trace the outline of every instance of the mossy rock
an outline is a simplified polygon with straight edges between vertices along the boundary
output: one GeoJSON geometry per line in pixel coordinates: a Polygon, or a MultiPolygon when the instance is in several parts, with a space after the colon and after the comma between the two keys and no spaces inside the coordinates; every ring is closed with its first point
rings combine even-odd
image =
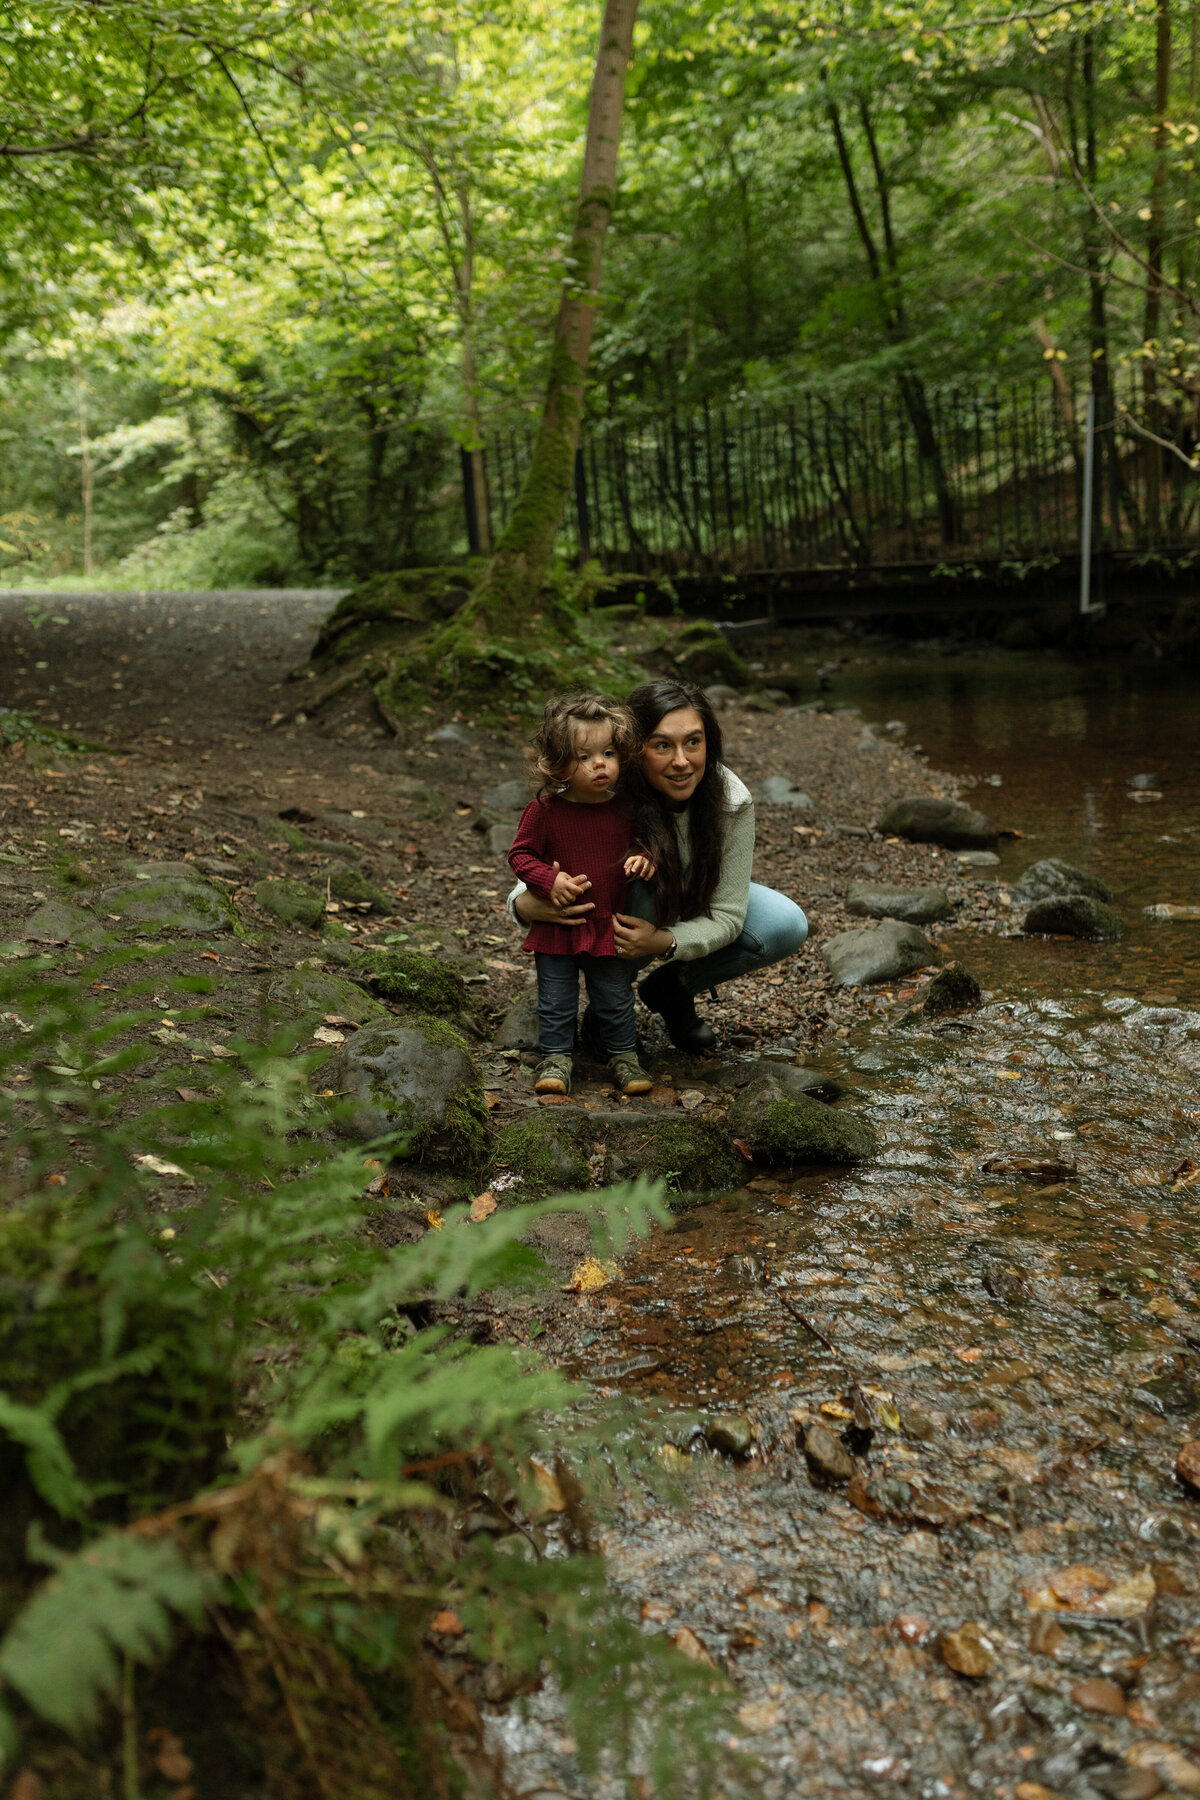
{"type": "Polygon", "coordinates": [[[381,646],[388,635],[399,640],[430,624],[450,617],[469,597],[470,572],[460,567],[435,567],[380,573],[365,580],[342,598],[324,621],[312,653],[314,661],[334,655],[341,661],[365,646],[381,646]]]}
{"type": "Polygon", "coordinates": [[[328,1014],[346,1018],[361,1026],[384,1021],[391,1018],[386,1008],[354,982],[343,977],[308,968],[298,968],[278,974],[269,986],[268,999],[273,1016],[323,1017],[328,1014]]]}
{"type": "Polygon", "coordinates": [[[947,1014],[952,1014],[978,1007],[982,1001],[982,992],[979,981],[958,963],[952,963],[941,969],[928,988],[924,1001],[924,1013],[929,1018],[947,1014]]]}
{"type": "Polygon", "coordinates": [[[854,1113],[829,1106],[802,1093],[788,1092],[775,1074],[764,1072],[739,1094],[726,1118],[730,1133],[748,1143],[757,1159],[778,1165],[817,1164],[853,1165],[873,1158],[879,1146],[871,1123],[854,1113]]]}
{"type": "Polygon", "coordinates": [[[339,900],[360,904],[369,904],[375,911],[386,913],[391,909],[388,896],[358,870],[339,864],[325,873],[330,893],[339,900]]]}
{"type": "Polygon", "coordinates": [[[117,916],[122,924],[137,926],[142,932],[177,931],[193,936],[209,936],[238,930],[236,917],[226,894],[194,873],[188,865],[167,865],[147,878],[105,889],[95,898],[96,910],[103,916],[117,916]],[[174,869],[185,869],[186,874],[174,874],[174,869]]]}
{"type": "Polygon", "coordinates": [[[21,935],[26,941],[49,944],[69,943],[82,948],[97,949],[119,941],[115,932],[107,927],[91,912],[63,900],[52,899],[40,906],[29,919],[21,935]]]}
{"type": "MultiPolygon", "coordinates": [[[[203,1310],[156,1256],[124,1261],[120,1284],[125,1302],[118,1340],[104,1343],[114,1289],[111,1242],[84,1244],[65,1222],[49,1221],[43,1213],[12,1212],[0,1217],[0,1392],[18,1407],[39,1408],[51,1388],[81,1383],[56,1414],[54,1421],[80,1479],[95,1495],[88,1510],[94,1519],[124,1524],[134,1501],[142,1512],[189,1496],[216,1477],[237,1419],[230,1366],[232,1346],[205,1325],[203,1310]],[[148,1353],[144,1368],[105,1380],[103,1370],[138,1349],[148,1353]]],[[[21,1571],[27,1530],[33,1519],[54,1519],[51,1535],[61,1543],[64,1528],[29,1476],[27,1448],[0,1426],[0,1482],[5,1498],[4,1528],[0,1535],[0,1575],[21,1571]]],[[[0,1580],[0,1615],[11,1589],[0,1580]]]]}
{"type": "Polygon", "coordinates": [[[457,1019],[470,1012],[470,1001],[466,986],[460,975],[432,956],[406,947],[394,947],[383,950],[363,951],[351,966],[356,978],[386,1001],[428,1015],[457,1019]]]}
{"type": "Polygon", "coordinates": [[[581,1191],[589,1186],[586,1115],[573,1109],[555,1107],[542,1110],[504,1129],[495,1142],[491,1166],[494,1171],[510,1174],[518,1181],[520,1199],[581,1191]]]}
{"type": "Polygon", "coordinates": [[[480,1075],[463,1036],[444,1019],[417,1015],[395,1024],[360,1030],[324,1069],[321,1079],[350,1100],[340,1124],[346,1134],[365,1139],[394,1137],[396,1157],[477,1170],[484,1160],[486,1109],[480,1075]]]}
{"type": "Polygon", "coordinates": [[[740,688],[746,688],[751,682],[751,672],[748,665],[731,646],[725,636],[711,622],[700,620],[687,625],[671,639],[671,667],[673,672],[691,681],[703,684],[718,681],[740,688]]]}
{"type": "Polygon", "coordinates": [[[673,1205],[679,1197],[738,1188],[746,1177],[746,1161],[732,1143],[730,1133],[713,1122],[630,1111],[608,1116],[607,1129],[601,1134],[607,1148],[606,1177],[608,1181],[628,1180],[638,1176],[665,1182],[673,1205]]]}
{"type": "Polygon", "coordinates": [[[1023,928],[1027,935],[1065,935],[1089,942],[1116,942],[1124,935],[1123,922],[1118,912],[1101,901],[1083,894],[1071,894],[1039,901],[1028,910],[1023,928]]]}
{"type": "Polygon", "coordinates": [[[325,899],[320,891],[306,882],[292,878],[267,878],[256,883],[253,892],[258,904],[290,928],[315,928],[322,923],[325,913],[325,899]]]}

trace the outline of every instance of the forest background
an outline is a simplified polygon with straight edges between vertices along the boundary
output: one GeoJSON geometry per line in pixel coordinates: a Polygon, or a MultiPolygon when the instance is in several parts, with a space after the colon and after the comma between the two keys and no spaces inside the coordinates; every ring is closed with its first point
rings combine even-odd
{"type": "MultiPolygon", "coordinates": [[[[339,583],[466,554],[462,467],[494,433],[535,426],[571,231],[596,34],[595,10],[528,0],[401,5],[382,0],[189,0],[183,4],[0,4],[0,580],[180,587],[339,583]]],[[[630,422],[671,409],[783,404],[805,395],[891,395],[916,419],[929,394],[1008,379],[1095,391],[1103,409],[1125,382],[1177,417],[1196,412],[1198,8],[1136,0],[1011,8],[991,0],[752,6],[720,0],[660,0],[639,17],[626,99],[619,184],[593,345],[587,416],[630,422]]]]}

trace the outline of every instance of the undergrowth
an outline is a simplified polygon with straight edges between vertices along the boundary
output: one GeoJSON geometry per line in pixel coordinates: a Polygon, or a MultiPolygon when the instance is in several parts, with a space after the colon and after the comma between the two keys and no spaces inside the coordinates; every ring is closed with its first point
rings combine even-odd
{"type": "Polygon", "coordinates": [[[615,1481],[656,1479],[618,1413],[583,1422],[570,1384],[522,1350],[462,1342],[435,1320],[437,1301],[542,1274],[523,1237],[550,1210],[586,1213],[598,1255],[611,1255],[665,1212],[659,1188],[643,1184],[538,1203],[475,1221],[455,1206],[418,1242],[388,1249],[373,1227],[381,1202],[372,1146],[330,1149],[330,1115],[289,1042],[240,1043],[222,1064],[180,1065],[178,1099],[163,1103],[162,1072],[148,1069],[152,982],[153,949],[115,955],[65,976],[44,956],[0,967],[0,1460],[8,1502],[0,1532],[0,1742],[6,1783],[24,1767],[58,1800],[114,1791],[145,1800],[187,1784],[237,1800],[421,1800],[458,1791],[445,1748],[480,1698],[518,1695],[553,1670],[584,1767],[646,1772],[659,1796],[705,1794],[723,1776],[724,1679],[626,1622],[614,1605],[592,1546],[593,1515],[615,1481]],[[440,1640],[466,1642],[457,1686],[434,1653],[440,1640]]]}

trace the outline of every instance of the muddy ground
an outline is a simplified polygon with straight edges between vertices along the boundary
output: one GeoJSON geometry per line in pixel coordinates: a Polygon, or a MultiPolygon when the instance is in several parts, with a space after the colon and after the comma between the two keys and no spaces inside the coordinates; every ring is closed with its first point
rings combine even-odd
{"type": "MultiPolygon", "coordinates": [[[[885,841],[869,831],[884,802],[905,792],[954,790],[913,748],[845,711],[726,711],[728,763],[751,784],[782,773],[812,796],[811,811],[761,806],[756,878],[791,893],[811,916],[811,944],[787,965],[729,986],[710,1008],[722,1054],[703,1065],[673,1054],[645,1015],[656,1095],[618,1104],[594,1070],[577,1092],[584,1105],[720,1110],[746,1059],[782,1051],[830,1073],[873,1120],[884,1145],[875,1165],[847,1174],[766,1170],[655,1234],[605,1287],[472,1315],[471,1329],[534,1339],[559,1363],[643,1407],[644,1428],[692,1496],[688,1507],[630,1498],[604,1537],[613,1579],[645,1626],[727,1669],[740,1688],[739,1741],[756,1759],[755,1791],[772,1795],[993,1794],[1000,1800],[1139,1800],[1161,1790],[1200,1795],[1200,1505],[1172,1473],[1181,1444],[1197,1435],[1197,1160],[1200,1013],[1076,978],[1058,996],[991,990],[978,1013],[933,1025],[912,1011],[923,983],[843,993],[831,989],[817,947],[846,924],[845,889],[855,877],[942,883],[956,902],[954,952],[969,963],[972,935],[1013,931],[1005,887],[942,850],[885,841]]],[[[1,702],[93,738],[105,751],[72,757],[0,753],[0,941],[19,942],[36,909],[103,883],[126,859],[194,861],[231,894],[246,937],[180,944],[162,964],[165,1026],[173,976],[212,976],[208,1056],[261,1018],[262,995],[300,961],[336,970],[350,941],[437,944],[471,979],[487,1027],[529,983],[502,905],[508,870],[487,847],[485,793],[521,772],[520,745],[464,729],[465,742],[436,741],[444,718],[397,740],[356,695],[301,723],[303,688],[288,680],[325,608],[321,600],[65,598],[50,618],[12,594],[0,601],[1,702]],[[386,894],[387,912],[340,903],[321,930],[285,930],[254,901],[253,882],[270,873],[321,881],[334,864],[354,865],[386,894]]],[[[514,1793],[589,1796],[547,1687],[529,1716],[495,1714],[514,1793]]],[[[498,1123],[532,1110],[530,1057],[486,1051],[484,1063],[498,1123]]]]}

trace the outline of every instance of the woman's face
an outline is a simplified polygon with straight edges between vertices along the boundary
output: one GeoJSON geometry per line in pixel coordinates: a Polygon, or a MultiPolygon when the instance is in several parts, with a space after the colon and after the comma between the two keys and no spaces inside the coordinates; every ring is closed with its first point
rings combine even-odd
{"type": "Polygon", "coordinates": [[[695,709],[688,707],[674,710],[664,715],[645,740],[641,754],[641,766],[647,781],[675,805],[685,804],[691,797],[705,772],[707,749],[703,720],[695,709]]]}

